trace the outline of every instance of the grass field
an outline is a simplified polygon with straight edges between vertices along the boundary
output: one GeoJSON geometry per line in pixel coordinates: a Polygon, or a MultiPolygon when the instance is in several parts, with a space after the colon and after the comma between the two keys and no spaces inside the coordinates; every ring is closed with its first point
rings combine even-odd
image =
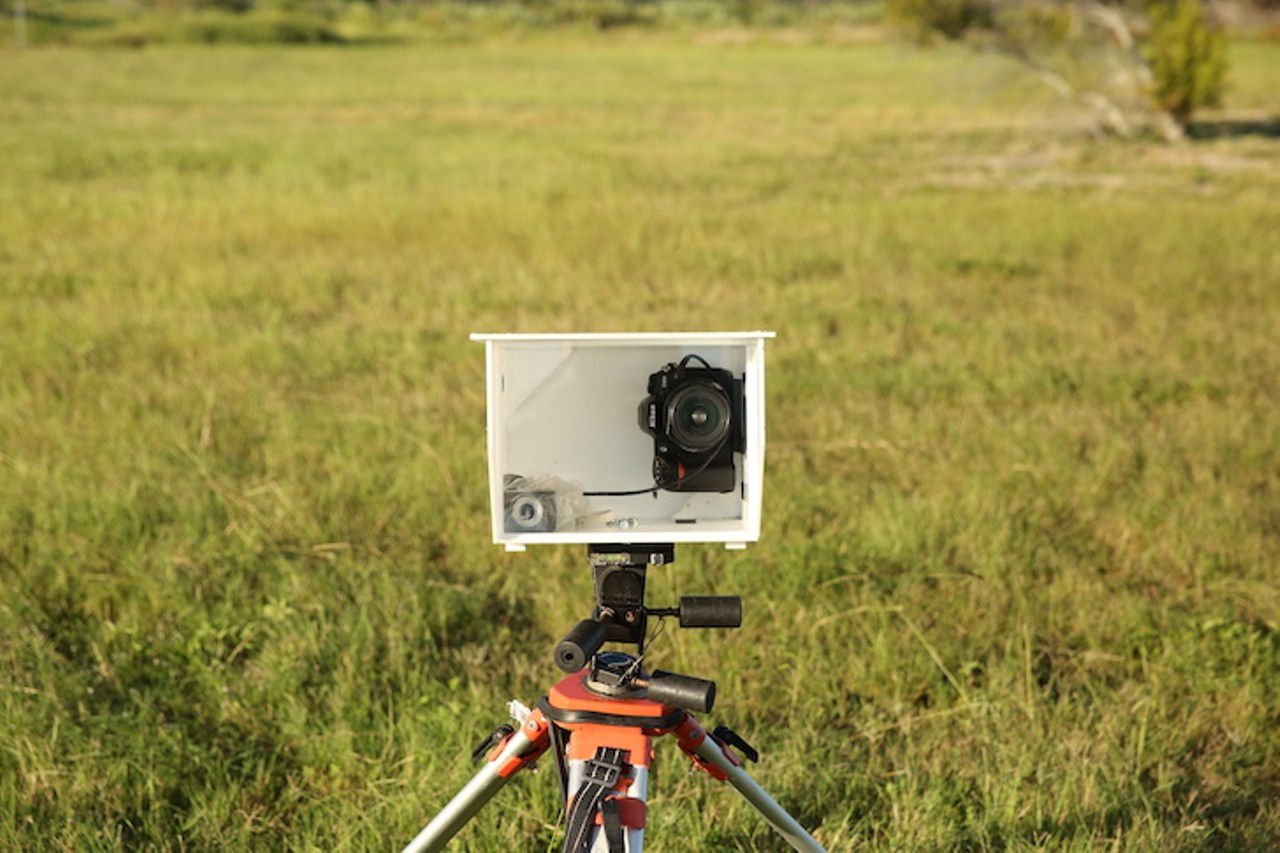
{"type": "MultiPolygon", "coordinates": [[[[1185,146],[1104,139],[1014,67],[967,51],[729,32],[496,36],[473,43],[318,49],[32,50],[0,54],[0,667],[0,849],[389,849],[404,843],[473,772],[465,756],[514,696],[530,703],[556,678],[549,650],[592,603],[591,578],[579,547],[506,555],[487,542],[482,351],[468,331],[772,329],[765,536],[743,555],[690,545],[649,581],[654,604],[688,593],[743,594],[747,623],[736,633],[666,631],[651,651],[659,666],[719,681],[716,713],[764,752],[752,774],[831,849],[1264,849],[1280,845],[1280,146],[1280,44],[1235,44],[1228,104],[1185,146]]],[[[779,849],[767,827],[727,788],[685,773],[677,751],[662,745],[647,838],[653,851],[779,849]]],[[[514,783],[464,832],[459,850],[558,849],[556,782],[546,771],[514,783]]]]}

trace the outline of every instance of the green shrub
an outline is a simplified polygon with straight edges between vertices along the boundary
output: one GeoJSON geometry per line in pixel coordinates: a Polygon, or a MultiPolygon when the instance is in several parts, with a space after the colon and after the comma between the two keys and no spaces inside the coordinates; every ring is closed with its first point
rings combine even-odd
{"type": "Polygon", "coordinates": [[[193,4],[194,8],[234,13],[245,13],[253,9],[256,5],[255,0],[194,0],[193,4]]]}
{"type": "Polygon", "coordinates": [[[182,17],[165,34],[171,41],[213,44],[316,44],[339,43],[344,40],[325,19],[313,15],[272,10],[245,13],[207,12],[182,17]]]}
{"type": "Polygon", "coordinates": [[[551,21],[558,23],[587,23],[598,29],[605,30],[626,27],[652,25],[656,19],[655,10],[647,5],[630,0],[571,0],[571,2],[549,4],[546,10],[551,21]]]}
{"type": "Polygon", "coordinates": [[[246,7],[246,11],[232,11],[233,1],[228,0],[215,9],[215,4],[205,4],[199,11],[142,12],[95,20],[92,26],[62,27],[40,32],[39,38],[30,40],[34,44],[64,43],[95,47],[139,47],[156,44],[198,43],[205,44],[333,44],[347,41],[330,19],[313,13],[276,8],[246,7]]]}
{"type": "Polygon", "coordinates": [[[989,27],[993,23],[994,11],[990,0],[887,0],[885,8],[886,19],[892,24],[912,34],[917,40],[927,43],[937,34],[952,40],[961,38],[970,30],[989,27]]]}
{"type": "Polygon", "coordinates": [[[1208,20],[1199,0],[1162,0],[1151,5],[1149,12],[1151,28],[1145,52],[1152,74],[1153,96],[1158,105],[1185,126],[1196,109],[1220,105],[1226,70],[1226,35],[1208,20]]]}

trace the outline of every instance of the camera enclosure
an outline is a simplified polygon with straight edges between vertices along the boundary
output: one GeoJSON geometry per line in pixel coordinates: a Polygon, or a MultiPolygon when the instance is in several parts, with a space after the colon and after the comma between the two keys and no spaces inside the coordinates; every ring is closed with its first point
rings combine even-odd
{"type": "Polygon", "coordinates": [[[491,525],[494,542],[516,552],[531,544],[720,542],[734,549],[760,538],[765,442],[764,347],[772,332],[679,333],[473,334],[486,350],[487,432],[491,525]]]}

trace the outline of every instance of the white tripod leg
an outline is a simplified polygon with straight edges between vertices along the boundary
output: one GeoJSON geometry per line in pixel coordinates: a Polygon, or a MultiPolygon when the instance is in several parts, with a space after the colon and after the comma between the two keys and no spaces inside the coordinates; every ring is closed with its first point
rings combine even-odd
{"type": "Polygon", "coordinates": [[[714,738],[707,736],[696,748],[697,756],[725,773],[729,782],[794,849],[808,853],[825,853],[824,849],[802,826],[758,785],[743,768],[733,762],[726,756],[722,747],[714,738]]]}
{"type": "Polygon", "coordinates": [[[527,717],[522,724],[502,745],[498,753],[486,763],[454,797],[404,849],[403,853],[433,853],[442,849],[457,832],[487,803],[515,772],[536,760],[548,747],[547,723],[540,712],[535,712],[527,717]]]}

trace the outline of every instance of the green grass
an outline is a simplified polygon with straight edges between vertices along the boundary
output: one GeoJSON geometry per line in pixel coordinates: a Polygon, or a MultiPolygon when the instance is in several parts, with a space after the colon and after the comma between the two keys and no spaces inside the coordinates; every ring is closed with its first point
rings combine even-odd
{"type": "MultiPolygon", "coordinates": [[[[748,621],[737,633],[667,631],[651,651],[662,667],[718,680],[717,712],[765,753],[753,775],[832,849],[1264,849],[1280,843],[1280,416],[1280,205],[1276,119],[1280,51],[1264,41],[1233,46],[1233,88],[1209,138],[1179,147],[1102,140],[1014,67],[966,52],[807,40],[792,32],[507,36],[467,45],[325,49],[26,50],[0,60],[0,666],[0,847],[8,849],[383,849],[404,843],[473,772],[464,756],[514,697],[531,702],[556,678],[549,650],[591,604],[590,575],[579,548],[506,555],[487,542],[482,353],[467,331],[776,329],[769,362],[770,441],[764,539],[743,555],[690,545],[649,581],[655,604],[685,593],[742,593],[748,621]]],[[[726,788],[687,774],[668,744],[660,752],[648,840],[653,850],[777,849],[772,833],[726,788]]],[[[467,831],[458,849],[558,849],[555,782],[545,771],[511,784],[467,831]]]]}

